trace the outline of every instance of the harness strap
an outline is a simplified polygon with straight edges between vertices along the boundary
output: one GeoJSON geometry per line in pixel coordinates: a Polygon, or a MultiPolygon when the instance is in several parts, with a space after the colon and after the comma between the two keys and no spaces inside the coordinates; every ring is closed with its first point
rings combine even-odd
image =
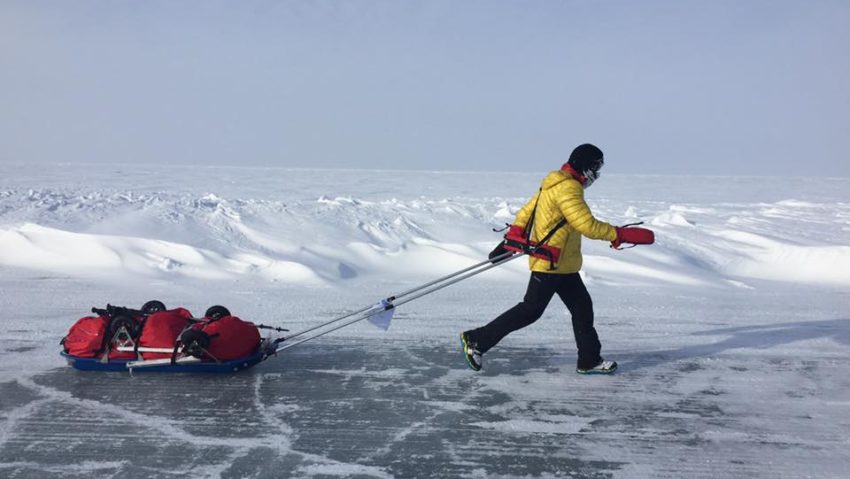
{"type": "Polygon", "coordinates": [[[549,241],[554,234],[561,228],[568,224],[567,220],[563,217],[544,237],[538,244],[544,244],[549,241]]]}
{"type": "MultiPolygon", "coordinates": [[[[569,223],[563,217],[538,243],[529,253],[542,253],[547,257],[550,263],[549,271],[556,269],[555,259],[550,251],[541,247],[544,245],[553,237],[555,233],[569,223]]],[[[533,225],[535,221],[537,208],[542,190],[542,186],[538,192],[537,198],[531,213],[530,218],[524,229],[524,234],[527,240],[531,241],[531,235],[533,232],[533,225]]]]}
{"type": "Polygon", "coordinates": [[[531,213],[530,218],[526,225],[524,229],[524,236],[529,240],[531,239],[531,235],[533,232],[533,227],[535,220],[536,216],[536,212],[540,197],[542,193],[542,187],[540,187],[538,193],[534,206],[531,213]]]}

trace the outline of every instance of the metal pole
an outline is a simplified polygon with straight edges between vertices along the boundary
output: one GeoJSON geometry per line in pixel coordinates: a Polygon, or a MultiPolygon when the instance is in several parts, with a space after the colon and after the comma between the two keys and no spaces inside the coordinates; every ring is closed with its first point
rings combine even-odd
{"type": "Polygon", "coordinates": [[[295,338],[337,322],[338,322],[356,315],[361,314],[369,310],[373,306],[368,306],[356,311],[349,313],[345,315],[328,321],[307,329],[298,332],[286,337],[286,339],[290,339],[295,338]]]}
{"type": "Polygon", "coordinates": [[[441,282],[472,270],[492,262],[497,262],[515,254],[512,252],[508,252],[489,260],[483,261],[474,265],[437,279],[402,293],[387,298],[387,301],[392,301],[418,291],[427,287],[441,282]]]}
{"type": "Polygon", "coordinates": [[[515,254],[511,253],[511,256],[509,256],[504,259],[498,261],[478,270],[459,277],[450,281],[445,282],[411,297],[393,304],[395,306],[400,306],[414,300],[452,285],[493,268],[499,266],[524,255],[520,254],[515,254]]]}
{"type": "Polygon", "coordinates": [[[276,353],[296,346],[330,333],[380,313],[387,310],[383,310],[376,310],[365,315],[345,322],[339,325],[303,339],[299,341],[281,346],[276,349],[276,353]]]}
{"type": "MultiPolygon", "coordinates": [[[[386,298],[385,301],[392,302],[397,299],[419,291],[432,285],[437,284],[490,263],[499,264],[506,259],[514,256],[515,252],[508,252],[493,258],[493,260],[486,260],[432,281],[403,292],[386,298]]],[[[335,323],[369,311],[374,305],[370,305],[355,311],[301,331],[295,333],[287,337],[287,339],[292,339],[335,323]]]]}
{"type": "MultiPolygon", "coordinates": [[[[469,273],[450,281],[440,284],[430,289],[382,309],[375,309],[371,311],[366,308],[360,311],[365,315],[345,322],[339,325],[303,339],[277,348],[275,352],[279,352],[296,346],[333,332],[355,323],[363,320],[392,308],[408,303],[414,300],[486,271],[502,264],[506,263],[524,255],[511,252],[495,257],[492,262],[489,260],[478,264],[476,267],[487,265],[475,271],[469,272],[473,268],[468,268],[443,278],[441,280],[445,280],[453,278],[464,271],[469,273]]],[[[346,318],[340,318],[335,320],[313,328],[310,330],[315,330],[346,318]]],[[[421,290],[426,287],[424,285],[404,293],[403,295],[408,295],[411,293],[421,290]]],[[[440,281],[431,281],[428,286],[434,285],[440,281]]],[[[346,317],[350,317],[358,313],[352,313],[346,317]]],[[[299,336],[304,333],[298,333],[299,336]]]]}

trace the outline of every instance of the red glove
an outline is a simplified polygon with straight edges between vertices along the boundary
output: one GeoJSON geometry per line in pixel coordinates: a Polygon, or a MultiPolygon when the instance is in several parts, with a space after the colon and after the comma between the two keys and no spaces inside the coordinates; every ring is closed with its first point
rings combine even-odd
{"type": "Polygon", "coordinates": [[[629,226],[625,227],[616,227],[617,239],[611,242],[611,247],[615,249],[621,249],[620,246],[624,243],[628,243],[636,245],[641,244],[654,244],[654,232],[645,228],[629,226]]]}
{"type": "Polygon", "coordinates": [[[528,246],[528,239],[525,235],[524,228],[517,225],[510,225],[508,231],[504,236],[506,249],[509,251],[514,251],[523,253],[528,246]]]}
{"type": "Polygon", "coordinates": [[[513,224],[509,226],[508,232],[505,234],[505,238],[511,237],[516,238],[520,238],[525,237],[525,228],[520,226],[513,224]]]}

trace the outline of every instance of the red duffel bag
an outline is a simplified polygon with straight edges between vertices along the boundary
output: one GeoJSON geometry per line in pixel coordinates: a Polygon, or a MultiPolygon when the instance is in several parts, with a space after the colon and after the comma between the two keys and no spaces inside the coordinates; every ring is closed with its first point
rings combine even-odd
{"type": "MultiPolygon", "coordinates": [[[[162,348],[173,349],[177,340],[182,332],[188,325],[192,316],[190,312],[183,308],[177,308],[172,310],[156,312],[150,315],[145,321],[139,341],[140,348],[162,348]]],[[[172,352],[149,352],[141,351],[142,357],[146,360],[150,359],[171,358],[172,352]]]]}
{"type": "Polygon", "coordinates": [[[108,359],[133,359],[137,356],[132,352],[122,352],[117,350],[118,345],[123,345],[121,341],[113,341],[117,329],[110,328],[110,324],[117,328],[114,322],[121,321],[138,324],[139,319],[124,315],[118,316],[113,318],[108,315],[93,317],[84,317],[77,321],[70,329],[67,336],[62,341],[65,352],[73,356],[90,358],[99,357],[109,348],[108,359]]]}
{"type": "Polygon", "coordinates": [[[206,359],[213,359],[224,361],[236,359],[252,355],[257,351],[261,341],[261,337],[258,329],[253,323],[242,320],[234,316],[226,316],[219,319],[194,325],[191,331],[181,338],[190,354],[206,359]]]}
{"type": "Polygon", "coordinates": [[[104,345],[104,337],[110,318],[103,316],[88,316],[80,319],[72,326],[62,342],[65,352],[73,356],[88,358],[95,357],[103,351],[104,345]]]}

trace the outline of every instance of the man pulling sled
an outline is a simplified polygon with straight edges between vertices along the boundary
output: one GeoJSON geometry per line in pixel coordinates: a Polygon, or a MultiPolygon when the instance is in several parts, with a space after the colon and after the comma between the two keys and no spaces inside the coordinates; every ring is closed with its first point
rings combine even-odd
{"type": "Polygon", "coordinates": [[[160,301],[149,301],[138,311],[109,305],[106,310],[92,309],[98,315],[83,318],[73,325],[63,342],[63,357],[77,369],[101,371],[141,370],[163,372],[232,372],[251,367],[282,351],[367,319],[386,330],[397,307],[452,285],[527,254],[531,275],[524,300],[485,326],[461,333],[463,352],[470,367],[478,372],[482,366],[482,356],[509,333],[529,325],[542,315],[553,295],[557,294],[570,311],[578,352],[577,372],[583,374],[609,374],[617,370],[616,362],[601,358],[601,346],[593,322],[592,301],[578,273],[582,265],[581,236],[608,241],[618,250],[622,244],[650,244],[654,242],[654,232],[631,225],[618,227],[596,220],[584,200],[584,190],[597,179],[604,162],[602,152],[594,145],[584,144],[574,150],[566,164],[545,178],[539,190],[518,213],[505,238],[484,261],[301,331],[279,338],[262,338],[258,330],[262,328],[281,332],[285,329],[241,321],[220,305],[210,308],[203,318],[194,318],[186,309],[167,310],[160,301]]]}
{"type": "Polygon", "coordinates": [[[503,241],[489,255],[491,260],[501,261],[509,251],[529,254],[530,279],[523,301],[505,312],[483,327],[460,333],[463,352],[470,367],[477,372],[483,367],[482,356],[508,334],[531,324],[541,317],[552,297],[556,293],[571,313],[573,330],[578,351],[576,372],[582,374],[611,374],[617,369],[617,362],[601,357],[601,344],[593,324],[594,318],[592,300],[578,272],[582,266],[581,237],[610,241],[613,248],[619,249],[623,243],[650,244],[654,242],[653,231],[631,225],[616,227],[595,218],[584,199],[584,191],[599,178],[604,161],[602,151],[594,145],[584,143],[575,149],[560,170],[549,173],[544,179],[539,190],[518,212],[503,241]]]}

